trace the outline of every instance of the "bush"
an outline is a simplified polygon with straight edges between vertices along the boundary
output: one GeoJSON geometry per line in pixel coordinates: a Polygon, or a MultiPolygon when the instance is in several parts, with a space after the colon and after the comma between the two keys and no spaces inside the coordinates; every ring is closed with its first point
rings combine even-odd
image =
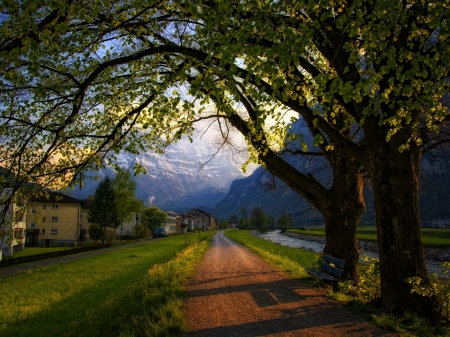
{"type": "Polygon", "coordinates": [[[380,270],[380,263],[378,258],[371,258],[367,256],[362,252],[361,259],[369,264],[364,265],[359,268],[359,283],[355,285],[353,281],[345,281],[339,283],[339,288],[343,293],[358,297],[365,302],[369,302],[381,297],[380,270]]]}
{"type": "MultiPolygon", "coordinates": [[[[416,293],[422,296],[428,297],[435,303],[434,310],[435,318],[439,321],[450,322],[450,281],[439,278],[437,274],[433,274],[429,276],[428,280],[423,280],[418,277],[407,278],[407,282],[412,285],[411,292],[416,293]]],[[[450,269],[450,262],[444,262],[442,265],[442,274],[447,274],[450,269]]]]}

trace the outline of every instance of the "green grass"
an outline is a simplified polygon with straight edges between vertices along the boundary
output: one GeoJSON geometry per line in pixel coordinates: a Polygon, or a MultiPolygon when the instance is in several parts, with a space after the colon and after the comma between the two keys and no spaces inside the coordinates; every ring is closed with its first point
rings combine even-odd
{"type": "Polygon", "coordinates": [[[12,258],[21,257],[32,255],[42,254],[45,253],[58,251],[72,249],[72,247],[49,247],[45,248],[41,247],[28,247],[23,250],[13,255],[12,258]]]}
{"type": "MultiPolygon", "coordinates": [[[[185,236],[176,236],[147,244],[123,249],[76,261],[27,271],[11,277],[0,279],[0,288],[2,292],[0,323],[0,336],[120,336],[133,336],[135,329],[147,329],[160,332],[147,334],[153,336],[164,335],[172,329],[182,332],[184,324],[181,315],[180,303],[184,293],[181,286],[208,245],[200,242],[202,249],[191,248],[180,254],[186,247],[185,236]],[[159,310],[162,310],[160,322],[154,322],[159,310]],[[166,263],[174,257],[178,264],[172,265],[166,263]]],[[[203,238],[209,238],[212,234],[204,235],[203,238]]]]}
{"type": "MultiPolygon", "coordinates": [[[[328,291],[328,297],[332,298],[344,305],[348,306],[368,318],[372,323],[381,328],[399,333],[402,336],[412,337],[417,336],[423,337],[450,336],[450,325],[444,325],[432,326],[424,319],[413,314],[407,313],[403,316],[395,316],[381,312],[381,311],[363,303],[360,299],[337,292],[328,291]]],[[[318,254],[302,249],[281,246],[250,235],[248,231],[243,230],[239,231],[229,231],[225,234],[249,248],[271,264],[285,271],[294,277],[298,277],[304,280],[313,280],[305,274],[304,268],[311,266],[318,254]]]]}
{"type": "Polygon", "coordinates": [[[302,249],[295,248],[278,245],[268,241],[260,239],[249,234],[249,231],[243,230],[227,230],[225,235],[242,244],[250,249],[267,261],[273,265],[285,271],[293,277],[302,278],[309,281],[313,281],[314,279],[306,273],[305,268],[311,267],[315,262],[320,254],[302,249]]]}
{"type": "MultiPolygon", "coordinates": [[[[429,246],[439,246],[450,245],[450,229],[442,228],[421,228],[422,237],[422,241],[424,245],[429,246]]],[[[375,241],[377,240],[376,229],[374,228],[363,228],[357,230],[357,238],[364,240],[375,241]]],[[[287,231],[301,234],[310,235],[324,236],[325,234],[324,228],[316,228],[305,231],[304,230],[292,229],[287,231]]]]}

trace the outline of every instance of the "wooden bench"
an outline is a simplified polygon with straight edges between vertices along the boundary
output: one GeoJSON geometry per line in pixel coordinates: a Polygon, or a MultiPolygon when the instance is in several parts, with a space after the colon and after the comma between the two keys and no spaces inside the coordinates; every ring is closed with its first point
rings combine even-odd
{"type": "Polygon", "coordinates": [[[307,273],[314,277],[323,283],[330,286],[335,290],[339,281],[342,277],[343,273],[343,270],[345,266],[345,261],[341,260],[325,254],[323,254],[322,257],[321,269],[315,268],[317,269],[306,269],[307,273]]]}

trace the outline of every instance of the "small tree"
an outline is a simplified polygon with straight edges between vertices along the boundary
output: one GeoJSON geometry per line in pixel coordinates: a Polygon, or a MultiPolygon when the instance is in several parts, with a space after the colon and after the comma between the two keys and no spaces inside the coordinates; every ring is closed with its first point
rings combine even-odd
{"type": "Polygon", "coordinates": [[[220,224],[220,228],[223,229],[227,229],[229,226],[229,222],[225,220],[226,221],[222,221],[220,224]]]}
{"type": "Polygon", "coordinates": [[[132,231],[133,236],[136,238],[142,238],[149,234],[150,233],[150,229],[147,226],[140,224],[133,226],[132,231]]]}
{"type": "Polygon", "coordinates": [[[119,227],[121,228],[120,235],[120,241],[122,238],[122,226],[123,222],[128,221],[132,219],[133,212],[137,212],[141,211],[144,207],[142,201],[135,199],[136,182],[132,178],[131,173],[127,170],[123,171],[119,170],[116,175],[112,181],[113,186],[116,194],[117,202],[117,206],[118,216],[120,223],[119,227]]]}
{"type": "MultiPolygon", "coordinates": [[[[108,227],[114,228],[118,228],[120,224],[120,220],[118,216],[117,203],[115,190],[114,190],[111,179],[107,176],[99,183],[94,195],[94,200],[90,209],[88,213],[88,221],[95,224],[99,225],[104,231],[108,227]]],[[[104,234],[102,237],[102,243],[104,243],[104,234]]]]}
{"type": "Polygon", "coordinates": [[[270,228],[274,228],[275,226],[275,220],[273,216],[271,215],[267,215],[267,220],[269,229],[270,228]]]}
{"type": "Polygon", "coordinates": [[[250,226],[256,228],[267,228],[268,224],[267,217],[265,213],[261,208],[257,207],[256,207],[252,209],[252,211],[251,216],[249,222],[250,226]]]}
{"type": "Polygon", "coordinates": [[[292,227],[292,220],[291,216],[284,212],[283,213],[279,218],[278,217],[277,223],[280,228],[287,228],[292,227]]]}
{"type": "Polygon", "coordinates": [[[91,239],[95,242],[103,238],[103,228],[99,225],[95,224],[91,224],[88,229],[88,232],[91,239]]]}
{"type": "Polygon", "coordinates": [[[142,220],[142,224],[146,226],[150,229],[151,233],[153,233],[155,228],[165,222],[167,218],[167,213],[154,206],[152,206],[152,207],[144,209],[143,212],[142,220]]]}
{"type": "Polygon", "coordinates": [[[232,214],[229,218],[229,222],[231,225],[235,225],[233,227],[239,223],[239,220],[237,215],[236,214],[232,214]]]}

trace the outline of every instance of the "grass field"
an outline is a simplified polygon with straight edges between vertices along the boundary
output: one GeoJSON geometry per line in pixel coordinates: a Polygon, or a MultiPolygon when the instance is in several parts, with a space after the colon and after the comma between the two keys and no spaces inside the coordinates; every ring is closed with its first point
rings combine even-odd
{"type": "MultiPolygon", "coordinates": [[[[446,228],[421,228],[422,237],[422,241],[424,245],[433,246],[437,246],[450,245],[450,229],[446,228]]],[[[362,228],[357,230],[357,238],[363,240],[376,241],[377,237],[375,228],[362,228]]],[[[291,229],[287,231],[301,234],[312,235],[325,236],[325,231],[323,227],[316,227],[307,230],[303,230],[291,229]]]]}
{"type": "Polygon", "coordinates": [[[273,265],[284,270],[294,277],[303,278],[313,281],[313,278],[306,273],[305,268],[311,267],[320,254],[313,252],[295,248],[278,245],[258,238],[248,234],[248,231],[228,230],[224,233],[229,237],[249,248],[264,259],[273,265]]]}
{"type": "Polygon", "coordinates": [[[183,321],[181,313],[181,302],[185,280],[193,273],[195,265],[208,246],[207,242],[212,234],[204,234],[191,240],[191,248],[186,250],[186,240],[184,236],[176,236],[139,246],[127,248],[72,262],[32,270],[10,277],[0,279],[0,288],[2,292],[0,323],[0,336],[131,336],[146,335],[153,336],[162,335],[156,331],[183,331],[183,321]],[[192,244],[203,238],[200,249],[192,244]],[[169,319],[172,315],[177,319],[169,319]]]}
{"type": "Polygon", "coordinates": [[[41,247],[26,247],[25,249],[17,253],[16,253],[12,256],[13,258],[39,254],[64,250],[72,249],[72,247],[45,247],[47,248],[41,247]]]}

